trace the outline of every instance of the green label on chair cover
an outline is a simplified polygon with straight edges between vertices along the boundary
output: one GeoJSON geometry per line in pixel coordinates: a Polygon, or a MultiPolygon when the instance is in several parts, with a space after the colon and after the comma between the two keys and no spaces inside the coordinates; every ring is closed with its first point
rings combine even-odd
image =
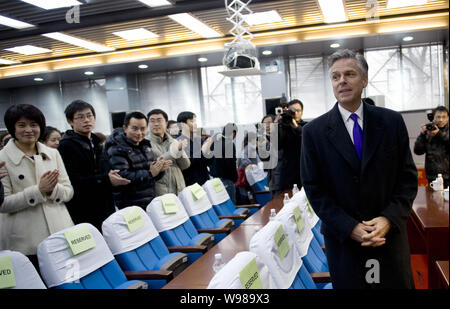
{"type": "Polygon", "coordinates": [[[278,253],[281,260],[282,262],[284,258],[288,253],[290,248],[289,249],[289,244],[285,235],[283,227],[280,225],[278,229],[276,231],[274,235],[274,239],[278,248],[278,253]]]}
{"type": "Polygon", "coordinates": [[[95,240],[90,232],[89,227],[90,226],[84,225],[75,228],[68,231],[64,232],[64,235],[71,250],[73,255],[77,255],[81,253],[91,249],[96,246],[95,240]]]}
{"type": "Polygon", "coordinates": [[[144,221],[139,210],[140,209],[133,208],[133,209],[123,214],[123,217],[127,225],[129,232],[133,232],[139,229],[144,226],[144,221]]]}
{"type": "Polygon", "coordinates": [[[212,181],[216,194],[217,193],[221,192],[223,190],[223,186],[220,180],[221,179],[216,178],[215,177],[212,181]]]}
{"type": "Polygon", "coordinates": [[[179,209],[173,196],[162,196],[161,199],[163,210],[165,214],[175,214],[177,213],[179,209]]]}
{"type": "Polygon", "coordinates": [[[16,287],[16,282],[14,273],[12,263],[11,257],[7,256],[5,257],[0,257],[0,289],[16,287]]]}
{"type": "Polygon", "coordinates": [[[294,208],[293,212],[294,216],[294,219],[297,225],[297,228],[299,233],[303,230],[304,226],[304,222],[302,218],[300,209],[298,206],[294,208]]]}
{"type": "Polygon", "coordinates": [[[265,191],[269,191],[269,187],[268,186],[264,186],[265,191]]]}
{"type": "Polygon", "coordinates": [[[308,211],[312,214],[313,214],[313,210],[310,204],[308,199],[306,199],[307,207],[308,207],[308,211]]]}
{"type": "Polygon", "coordinates": [[[194,199],[194,200],[198,200],[202,198],[206,193],[202,187],[197,183],[195,183],[189,187],[191,192],[192,192],[194,199]]]}
{"type": "Polygon", "coordinates": [[[246,289],[263,289],[262,284],[257,267],[256,263],[256,259],[255,257],[252,261],[246,265],[239,274],[241,283],[243,288],[246,289]]]}

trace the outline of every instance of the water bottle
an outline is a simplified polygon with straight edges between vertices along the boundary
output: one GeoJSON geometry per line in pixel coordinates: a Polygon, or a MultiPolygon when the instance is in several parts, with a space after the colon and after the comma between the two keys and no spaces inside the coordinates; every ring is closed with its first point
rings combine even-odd
{"type": "Polygon", "coordinates": [[[290,198],[289,200],[289,196],[288,193],[286,193],[284,194],[283,205],[284,205],[289,202],[290,198]]]}
{"type": "Polygon", "coordinates": [[[271,209],[270,210],[270,215],[269,220],[273,220],[275,218],[276,214],[276,210],[273,208],[271,209]]]}
{"type": "Polygon", "coordinates": [[[443,175],[439,173],[437,178],[436,179],[437,183],[436,190],[441,191],[445,190],[444,189],[444,181],[442,176],[443,175]]]}
{"type": "Polygon", "coordinates": [[[223,269],[224,264],[222,258],[222,254],[220,253],[218,253],[214,255],[215,260],[214,261],[213,266],[213,270],[216,274],[222,267],[223,269]]]}
{"type": "Polygon", "coordinates": [[[295,184],[293,185],[292,194],[294,195],[299,192],[299,190],[297,184],[295,184]]]}

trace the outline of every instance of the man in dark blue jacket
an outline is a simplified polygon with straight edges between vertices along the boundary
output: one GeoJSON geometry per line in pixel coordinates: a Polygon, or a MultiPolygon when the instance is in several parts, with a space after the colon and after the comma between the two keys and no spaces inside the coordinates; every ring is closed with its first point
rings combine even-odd
{"type": "Polygon", "coordinates": [[[159,180],[163,175],[165,170],[171,165],[171,161],[158,160],[151,149],[151,145],[149,140],[145,139],[148,125],[148,119],[142,112],[131,112],[125,116],[123,128],[119,128],[115,129],[112,135],[106,140],[105,149],[110,165],[115,170],[119,170],[119,175],[131,181],[129,185],[114,188],[113,193],[116,206],[120,209],[130,206],[140,206],[145,210],[148,204],[152,201],[155,196],[155,181],[159,180]]]}
{"type": "Polygon", "coordinates": [[[332,110],[308,123],[303,129],[303,140],[301,158],[301,177],[306,194],[312,207],[322,221],[322,228],[333,288],[413,288],[406,224],[417,190],[417,171],[411,155],[408,133],[402,117],[399,113],[388,109],[372,106],[362,102],[361,95],[368,82],[368,66],[363,56],[347,49],[335,53],[329,57],[330,75],[334,93],[338,102],[332,110]]]}

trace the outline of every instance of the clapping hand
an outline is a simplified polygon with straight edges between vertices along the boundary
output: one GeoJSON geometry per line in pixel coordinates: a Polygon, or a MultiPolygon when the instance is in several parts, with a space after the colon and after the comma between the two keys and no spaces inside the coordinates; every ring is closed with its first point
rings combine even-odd
{"type": "MultiPolygon", "coordinates": [[[[1,179],[8,175],[8,173],[6,169],[0,169],[0,179],[1,179]]],[[[0,162],[0,168],[3,168],[5,164],[5,162],[0,162]]]]}
{"type": "Polygon", "coordinates": [[[118,174],[119,170],[110,170],[108,174],[111,184],[114,187],[126,185],[130,183],[131,181],[128,179],[122,177],[118,174]]]}
{"type": "Polygon", "coordinates": [[[43,196],[44,195],[51,195],[55,187],[58,182],[59,172],[56,168],[55,170],[46,172],[41,176],[39,184],[39,189],[43,196]]]}

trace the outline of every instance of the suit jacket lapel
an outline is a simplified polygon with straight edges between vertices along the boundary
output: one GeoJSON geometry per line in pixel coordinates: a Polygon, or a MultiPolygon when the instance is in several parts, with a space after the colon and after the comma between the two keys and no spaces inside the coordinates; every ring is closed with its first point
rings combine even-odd
{"type": "Polygon", "coordinates": [[[328,124],[328,132],[327,136],[330,142],[337,150],[341,155],[349,164],[354,170],[359,172],[360,168],[360,160],[357,155],[356,151],[340,114],[337,103],[329,113],[328,124]]]}
{"type": "Polygon", "coordinates": [[[384,130],[383,119],[377,116],[376,109],[377,108],[364,104],[363,121],[363,147],[361,167],[361,174],[363,173],[368,163],[373,156],[384,134],[384,130]]]}

